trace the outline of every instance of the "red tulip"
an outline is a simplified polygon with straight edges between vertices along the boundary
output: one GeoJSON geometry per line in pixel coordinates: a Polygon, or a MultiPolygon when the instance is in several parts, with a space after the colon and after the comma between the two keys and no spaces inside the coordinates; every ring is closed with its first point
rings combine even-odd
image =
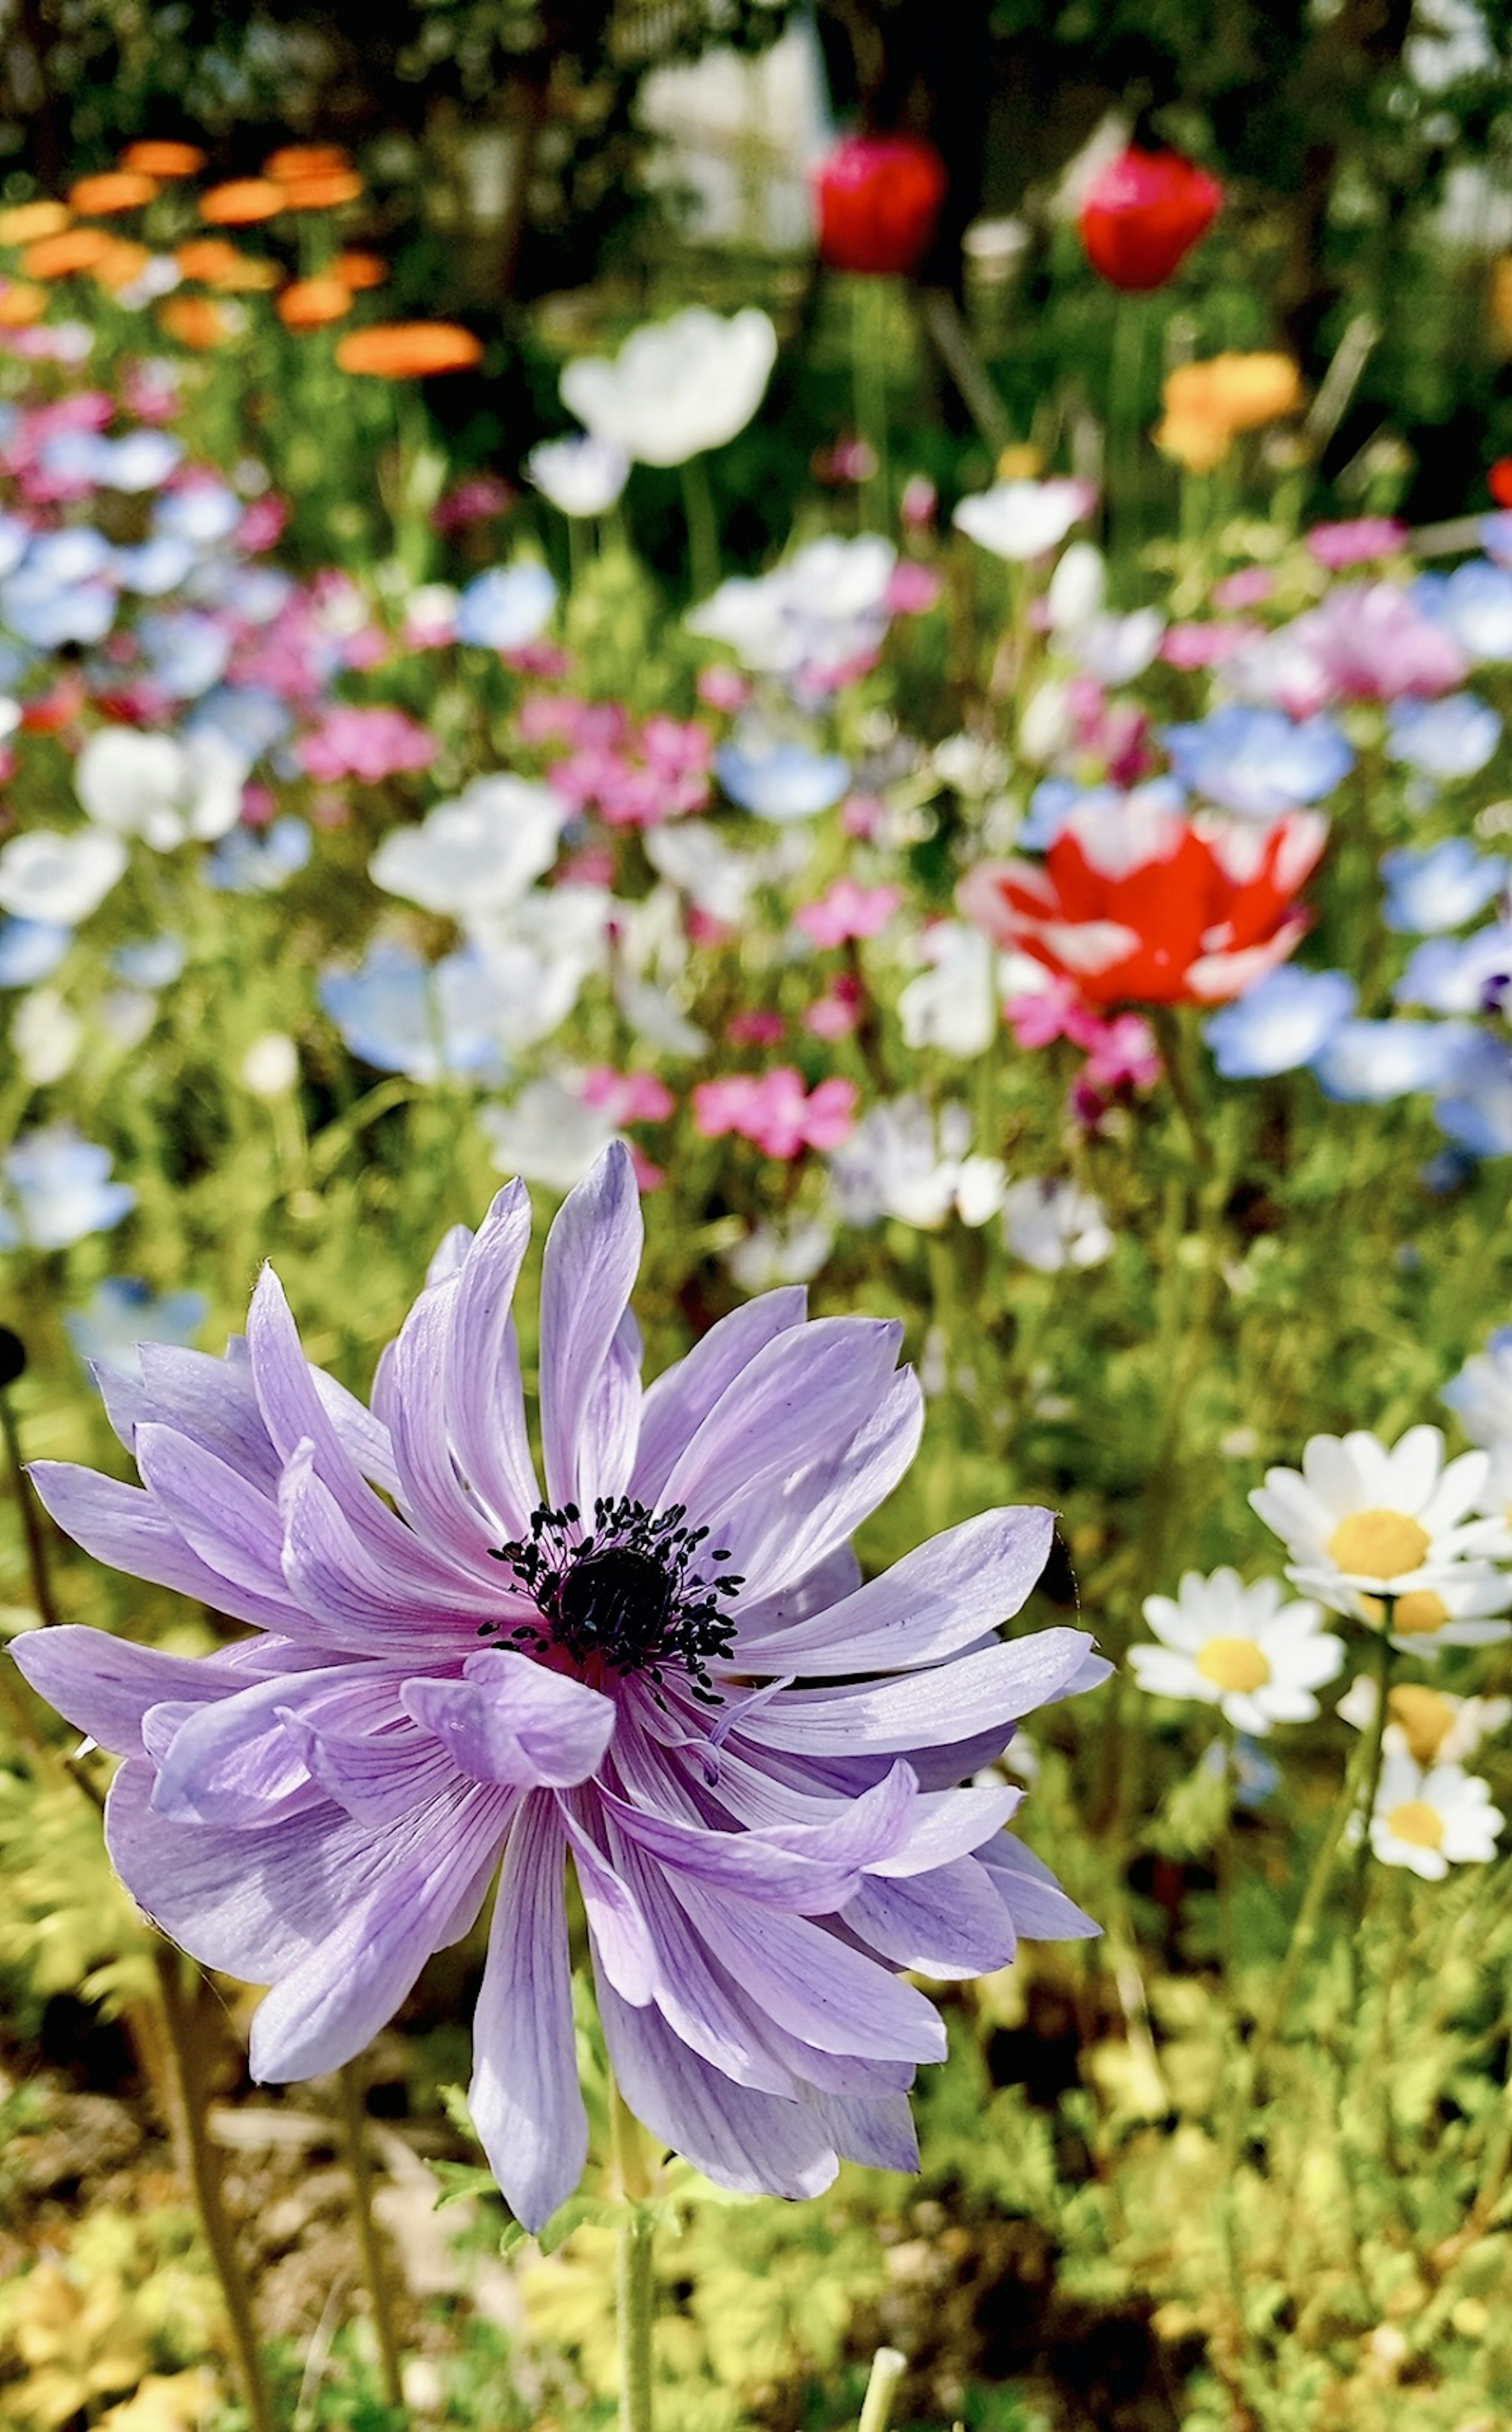
{"type": "Polygon", "coordinates": [[[1207,173],[1175,151],[1150,152],[1131,146],[1099,173],[1088,190],[1078,222],[1087,260],[1102,278],[1123,291],[1148,291],[1162,285],[1207,228],[1223,202],[1222,188],[1207,173]]]}
{"type": "Polygon", "coordinates": [[[815,175],[820,256],[832,268],[873,275],[904,274],[915,270],[930,245],[948,183],[944,162],[931,143],[910,133],[856,135],[841,139],[815,175]]]}
{"type": "Polygon", "coordinates": [[[1487,474],[1487,483],[1491,496],[1499,507],[1504,510],[1512,508],[1512,458],[1504,457],[1494,462],[1487,474]]]}
{"type": "Polygon", "coordinates": [[[1319,859],[1328,825],[1316,812],[1295,811],[1268,825],[1212,819],[1196,822],[1154,805],[1085,806],[1073,811],[1040,866],[1023,861],[978,864],[961,882],[957,898],[965,916],[1001,947],[1018,949],[1074,984],[1088,1005],[1100,1008],[1118,1002],[1217,1004],[1243,994],[1290,954],[1308,924],[1294,894],[1319,859]]]}

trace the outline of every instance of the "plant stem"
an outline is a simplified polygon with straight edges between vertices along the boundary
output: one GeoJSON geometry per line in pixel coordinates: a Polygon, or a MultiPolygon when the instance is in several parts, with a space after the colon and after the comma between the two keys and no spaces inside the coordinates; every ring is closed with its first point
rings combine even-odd
{"type": "Polygon", "coordinates": [[[883,2346],[874,2354],[857,2432],[886,2432],[893,2399],[907,2364],[907,2358],[899,2350],[883,2346]]]}
{"type": "Polygon", "coordinates": [[[9,1392],[0,1388],[0,1424],[23,1524],[36,1609],[44,1626],[56,1626],[59,1617],[51,1589],[46,1552],[39,1509],[25,1468],[9,1392]]]}
{"type": "Polygon", "coordinates": [[[615,2085],[611,2087],[612,2136],[615,2168],[628,2211],[617,2231],[616,2292],[620,2432],[654,2432],[652,2338],[654,2315],[654,2224],[645,2204],[652,2187],[644,2134],[615,2085]]]}
{"type": "Polygon", "coordinates": [[[395,2326],[392,2285],[373,2208],[373,2172],[367,2139],[367,2115],[364,2080],[359,2063],[350,2061],[339,2069],[344,2140],[353,2187],[353,2208],[360,2246],[362,2272],[370,2302],[386,2399],[391,2407],[401,2408],[404,2402],[398,2345],[395,2326]]]}
{"type": "Polygon", "coordinates": [[[858,437],[872,458],[872,466],[862,486],[863,520],[872,529],[885,531],[889,514],[888,409],[884,346],[885,294],[873,277],[858,276],[852,278],[852,307],[850,320],[853,399],[858,437]]]}
{"type": "Polygon", "coordinates": [[[225,2304],[232,2348],[253,2432],[275,2432],[275,2424],[260,2357],[250,2295],[223,2199],[219,2163],[208,2134],[206,2099],[193,2007],[186,2001],[177,1951],[160,1944],[154,1957],[172,2079],[172,2123],[183,2171],[189,2183],[225,2304]]]}
{"type": "Polygon", "coordinates": [[[717,586],[721,568],[717,520],[706,464],[700,455],[685,459],[680,469],[687,532],[690,590],[695,602],[707,599],[717,586]]]}

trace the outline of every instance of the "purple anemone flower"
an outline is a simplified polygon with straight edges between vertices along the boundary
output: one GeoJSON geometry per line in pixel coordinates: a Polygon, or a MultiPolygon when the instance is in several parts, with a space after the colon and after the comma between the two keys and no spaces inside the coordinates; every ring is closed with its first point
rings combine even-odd
{"type": "Polygon", "coordinates": [[[998,1510],[946,1531],[865,1585],[847,1540],[913,1459],[922,1403],[894,1325],[849,1317],[806,1322],[801,1290],[777,1290],[736,1309],[646,1390],[630,1301],[643,1233],[630,1157],[615,1143],[565,1202],[546,1243],[539,1334],[542,1491],[527,1433],[511,1301],[530,1228],[522,1185],[500,1191],[476,1236],[454,1230],[378,1374],[371,1412],[308,1361],[271,1269],[226,1358],[146,1343],[141,1382],[102,1376],[110,1414],[144,1481],[139,1489],[65,1463],[33,1468],[47,1509],[94,1556],[252,1625],[252,1636],[192,1661],[70,1626],[29,1634],[14,1649],[28,1680],[124,1764],[110,1787],[106,1832],[116,1870],[147,1914],[205,1964],[270,1987],[253,2021],[253,2073],[283,2081],[352,2058],[403,2001],[430,1953],[469,1931],[503,1860],[477,2017],[470,2107],[489,2160],[517,2218],[537,2228],[575,2188],[588,2146],[573,2036],[565,1861],[577,1874],[609,2055],[626,2100],[654,2136],[727,2187],[810,2196],[830,2183],[841,2154],[899,2170],[917,2163],[907,2098],[916,2065],[944,2055],[941,2019],[901,1970],[957,1979],[1007,1963],[1018,1934],[1074,1936],[1097,1930],[1004,1827],[1022,1793],[994,1781],[958,1786],[1002,1749],[1021,1715],[1106,1676],[1087,1634],[1062,1628],[1000,1640],[1043,1567],[1052,1520],[1038,1509],[998,1510]]]}

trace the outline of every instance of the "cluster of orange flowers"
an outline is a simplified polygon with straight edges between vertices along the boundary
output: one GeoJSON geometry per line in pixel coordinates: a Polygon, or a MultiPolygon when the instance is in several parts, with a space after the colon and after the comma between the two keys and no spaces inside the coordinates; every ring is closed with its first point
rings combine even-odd
{"type": "MultiPolygon", "coordinates": [[[[65,201],[41,200],[0,212],[0,245],[19,247],[21,279],[0,280],[0,328],[25,326],[42,317],[53,281],[87,273],[110,293],[125,291],[146,271],[154,256],[145,245],[100,223],[153,203],[165,184],[195,176],[207,163],[202,150],[183,141],[150,140],[128,144],[115,169],[79,178],[65,201]]],[[[371,252],[344,249],[319,274],[289,279],[279,264],[218,234],[189,239],[176,247],[174,259],[182,279],[211,293],[170,295],[158,305],[158,319],[167,334],[196,351],[214,347],[233,333],[235,323],[218,297],[267,291],[279,318],[291,330],[309,331],[344,320],[357,294],[383,285],[388,274],[384,260],[371,252]]],[[[359,198],[363,181],[339,145],[300,144],[275,150],[258,176],[213,184],[198,194],[198,216],[209,229],[243,229],[288,212],[331,211],[359,198]]],[[[346,371],[395,379],[471,367],[482,354],[479,341],[460,324],[395,321],[347,331],[337,343],[336,361],[346,371]]]]}
{"type": "Polygon", "coordinates": [[[1223,459],[1236,435],[1298,412],[1302,400],[1299,371],[1289,357],[1276,352],[1226,352],[1208,360],[1178,365],[1168,374],[1163,387],[1164,418],[1153,433],[1157,447],[1192,472],[1209,472],[1223,459]]]}

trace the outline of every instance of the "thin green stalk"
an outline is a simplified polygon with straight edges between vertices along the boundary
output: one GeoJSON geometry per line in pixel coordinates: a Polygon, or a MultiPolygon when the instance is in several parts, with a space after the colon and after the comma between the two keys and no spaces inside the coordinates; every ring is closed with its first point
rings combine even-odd
{"type": "Polygon", "coordinates": [[[613,2085],[611,2091],[612,2136],[615,2168],[628,2211],[617,2231],[616,2292],[620,2432],[654,2432],[652,2342],[654,2317],[654,2224],[646,2205],[652,2183],[643,2130],[613,2085]]]}
{"type": "Polygon", "coordinates": [[[687,532],[690,590],[695,602],[708,598],[717,586],[720,574],[720,556],[717,520],[707,467],[701,455],[686,458],[680,469],[687,532]]]}
{"type": "Polygon", "coordinates": [[[208,2135],[207,2103],[197,2031],[198,2021],[185,1997],[178,1951],[161,1944],[153,1952],[170,2068],[175,2137],[225,2304],[234,2358],[253,2432],[275,2432],[275,2422],[261,2367],[250,2295],[223,2197],[219,2161],[208,2135]]]}
{"type": "Polygon", "coordinates": [[[1365,1735],[1368,1745],[1365,1786],[1360,1804],[1362,1824],[1354,1869],[1352,1940],[1356,1945],[1363,1928],[1368,1902],[1370,1872],[1369,1827],[1380,1784],[1393,1650],[1390,1638],[1397,1600],[1395,1596],[1382,1596],[1383,1610],[1374,1652],[1375,1710],[1365,1735]]]}
{"type": "Polygon", "coordinates": [[[874,278],[858,275],[852,279],[852,307],[850,320],[853,400],[858,437],[870,455],[872,466],[862,486],[863,522],[872,530],[887,530],[890,490],[884,318],[887,296],[874,278]]]}
{"type": "Polygon", "coordinates": [[[19,1341],[8,1329],[0,1329],[0,1358],[8,1370],[6,1386],[0,1386],[0,1425],[23,1525],[35,1605],[43,1626],[56,1626],[59,1617],[52,1594],[45,1544],[38,1504],[26,1471],[8,1384],[24,1371],[25,1355],[19,1341]]]}
{"type": "Polygon", "coordinates": [[[358,2234],[363,2278],[368,2292],[387,2404],[397,2409],[404,2405],[399,2350],[395,2325],[392,2283],[373,2208],[374,2181],[367,2136],[368,2122],[363,2074],[358,2062],[348,2062],[339,2070],[344,2144],[353,2187],[353,2212],[358,2234]]]}
{"type": "Polygon", "coordinates": [[[874,2355],[857,2432],[886,2432],[893,2400],[907,2365],[907,2359],[901,2352],[890,2347],[882,2347],[874,2355]]]}

